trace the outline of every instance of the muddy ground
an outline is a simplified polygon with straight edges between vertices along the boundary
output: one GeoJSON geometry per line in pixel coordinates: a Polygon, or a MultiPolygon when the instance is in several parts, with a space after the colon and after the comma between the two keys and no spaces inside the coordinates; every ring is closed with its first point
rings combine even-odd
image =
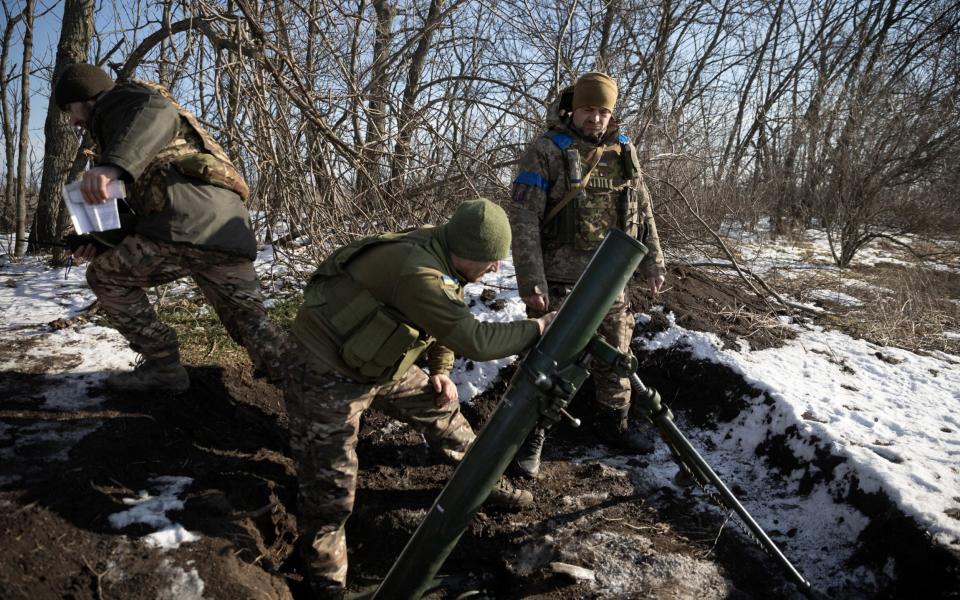
{"type": "MultiPolygon", "coordinates": [[[[287,445],[282,397],[272,386],[252,378],[248,364],[190,364],[191,389],[180,395],[111,396],[94,411],[43,411],[38,408],[59,365],[33,365],[0,381],[0,424],[10,440],[0,490],[0,599],[93,598],[224,599],[251,598],[308,598],[296,554],[296,476],[287,445]],[[167,516],[201,538],[168,551],[151,548],[139,538],[157,528],[138,524],[115,530],[108,517],[129,508],[123,501],[158,486],[156,478],[171,475],[193,478],[181,495],[185,506],[169,510],[167,516]]],[[[798,595],[773,562],[688,491],[674,485],[636,481],[585,456],[615,456],[617,451],[599,445],[587,426],[577,430],[562,423],[547,447],[542,477],[531,485],[537,507],[521,513],[481,512],[442,569],[443,581],[433,598],[794,598],[798,595]],[[588,568],[596,581],[577,580],[551,564],[558,562],[588,568]]],[[[365,414],[359,447],[361,471],[355,512],[348,526],[351,591],[368,589],[384,576],[453,469],[432,459],[419,435],[374,410],[365,414]]],[[[957,598],[960,585],[958,558],[930,544],[921,531],[885,498],[861,496],[846,499],[872,517],[850,569],[860,564],[879,570],[893,557],[898,570],[875,598],[957,598]]],[[[642,354],[642,373],[687,424],[708,427],[737,415],[744,395],[757,396],[739,377],[717,365],[693,362],[681,350],[642,354]]],[[[725,340],[747,339],[753,347],[768,347],[789,334],[764,315],[766,307],[693,271],[676,271],[662,302],[686,328],[714,331],[725,340]]],[[[493,411],[506,384],[502,382],[463,409],[476,427],[493,411]]],[[[792,468],[794,459],[773,441],[763,447],[763,457],[772,470],[792,468]]],[[[589,385],[571,406],[572,413],[590,421],[589,385]]],[[[818,456],[821,476],[827,477],[838,458],[818,456]]],[[[77,391],[95,397],[106,393],[97,382],[77,391]]],[[[643,456],[624,456],[625,464],[641,464],[643,456]]],[[[25,355],[27,348],[4,348],[2,352],[25,355]]],[[[637,291],[638,308],[650,302],[637,291]]],[[[656,314],[650,329],[665,326],[656,314]]]]}

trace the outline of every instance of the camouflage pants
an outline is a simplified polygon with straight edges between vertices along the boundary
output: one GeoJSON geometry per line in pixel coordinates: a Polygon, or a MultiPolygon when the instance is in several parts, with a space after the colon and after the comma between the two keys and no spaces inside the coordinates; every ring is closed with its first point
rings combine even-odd
{"type": "MultiPolygon", "coordinates": [[[[619,376],[608,367],[594,361],[591,367],[592,376],[596,392],[596,401],[600,406],[613,410],[621,410],[629,406],[631,401],[631,388],[629,379],[619,376]]],[[[604,337],[608,343],[622,351],[628,353],[635,326],[635,321],[624,291],[619,295],[599,326],[598,333],[604,337]]],[[[557,310],[572,290],[572,285],[550,283],[549,287],[550,309],[557,310]]]]}
{"type": "Polygon", "coordinates": [[[100,255],[87,268],[87,280],[114,326],[145,359],[159,362],[179,360],[178,339],[173,329],[160,321],[146,294],[145,288],[167,283],[191,275],[206,299],[213,307],[232,339],[246,349],[256,369],[268,374],[279,382],[283,336],[269,321],[264,307],[256,273],[249,259],[187,245],[152,240],[138,235],[130,235],[113,249],[100,255]]]}
{"type": "Polygon", "coordinates": [[[284,381],[285,399],[291,431],[291,449],[297,464],[299,481],[298,502],[298,525],[304,557],[311,583],[316,588],[344,586],[347,572],[347,554],[345,524],[353,509],[358,469],[356,450],[361,414],[371,405],[410,425],[423,434],[431,448],[454,460],[459,460],[476,435],[460,412],[458,403],[454,402],[441,406],[436,405],[436,395],[425,374],[418,366],[411,367],[399,381],[382,385],[357,383],[340,375],[314,356],[291,336],[287,355],[287,368],[284,381]]]}

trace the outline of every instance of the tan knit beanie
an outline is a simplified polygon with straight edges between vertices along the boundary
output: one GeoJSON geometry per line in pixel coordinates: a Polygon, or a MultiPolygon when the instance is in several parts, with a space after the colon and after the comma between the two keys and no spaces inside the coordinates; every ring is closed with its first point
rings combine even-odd
{"type": "Polygon", "coordinates": [[[612,112],[617,101],[618,91],[617,85],[608,75],[598,72],[589,72],[580,77],[575,84],[572,104],[572,108],[575,109],[586,106],[593,106],[605,108],[612,112]]]}

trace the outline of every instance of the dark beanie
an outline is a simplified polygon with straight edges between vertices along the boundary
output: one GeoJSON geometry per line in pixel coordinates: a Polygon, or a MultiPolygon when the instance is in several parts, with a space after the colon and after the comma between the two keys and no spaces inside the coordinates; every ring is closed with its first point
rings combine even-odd
{"type": "Polygon", "coordinates": [[[462,258],[478,261],[496,261],[508,257],[511,241],[511,230],[509,221],[505,212],[499,205],[485,199],[462,202],[446,225],[447,239],[450,251],[462,258]]]}
{"type": "Polygon", "coordinates": [[[93,65],[82,63],[75,63],[66,67],[54,86],[53,93],[54,101],[61,110],[66,110],[66,104],[73,102],[80,102],[92,99],[101,93],[112,88],[114,84],[113,79],[101,69],[93,65]]]}

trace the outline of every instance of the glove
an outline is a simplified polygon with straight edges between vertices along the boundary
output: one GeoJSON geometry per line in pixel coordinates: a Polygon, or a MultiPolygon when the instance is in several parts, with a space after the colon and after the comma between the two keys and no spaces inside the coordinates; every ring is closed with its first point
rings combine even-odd
{"type": "Polygon", "coordinates": [[[98,239],[86,234],[80,235],[73,233],[66,236],[63,240],[64,246],[72,253],[76,251],[79,247],[86,245],[93,245],[96,249],[98,255],[111,248],[98,239]]]}

